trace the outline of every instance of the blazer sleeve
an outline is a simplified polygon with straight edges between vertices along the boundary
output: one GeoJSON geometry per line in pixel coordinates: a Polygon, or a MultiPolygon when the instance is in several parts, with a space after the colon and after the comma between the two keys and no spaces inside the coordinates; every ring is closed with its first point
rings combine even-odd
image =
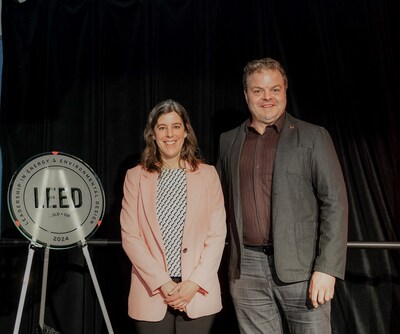
{"type": "Polygon", "coordinates": [[[346,188],[340,164],[332,141],[328,131],[320,127],[316,137],[312,160],[312,167],[313,183],[320,206],[320,224],[319,251],[315,260],[314,270],[327,273],[339,278],[344,278],[346,260],[348,225],[348,202],[346,188]]]}

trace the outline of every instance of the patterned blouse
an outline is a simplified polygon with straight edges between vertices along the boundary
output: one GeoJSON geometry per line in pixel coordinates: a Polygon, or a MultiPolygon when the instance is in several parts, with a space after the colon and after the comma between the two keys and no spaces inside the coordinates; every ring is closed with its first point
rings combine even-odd
{"type": "Polygon", "coordinates": [[[183,169],[163,169],[160,174],[157,183],[156,211],[163,239],[169,273],[171,277],[181,277],[181,248],[186,212],[187,197],[186,196],[186,171],[183,169]]]}

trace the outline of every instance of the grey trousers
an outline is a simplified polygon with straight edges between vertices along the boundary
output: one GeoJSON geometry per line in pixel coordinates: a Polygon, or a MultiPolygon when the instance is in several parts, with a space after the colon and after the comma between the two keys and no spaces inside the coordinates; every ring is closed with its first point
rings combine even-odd
{"type": "Polygon", "coordinates": [[[301,334],[331,334],[331,302],[326,303],[314,309],[308,297],[308,282],[303,282],[288,284],[283,283],[277,278],[274,267],[273,256],[245,248],[242,259],[241,279],[230,281],[230,290],[241,334],[280,334],[284,333],[301,334]]]}

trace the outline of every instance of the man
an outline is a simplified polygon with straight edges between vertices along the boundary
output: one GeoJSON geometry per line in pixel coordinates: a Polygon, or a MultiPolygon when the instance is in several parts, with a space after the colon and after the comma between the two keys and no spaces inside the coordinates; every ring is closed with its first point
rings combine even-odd
{"type": "Polygon", "coordinates": [[[260,333],[283,333],[284,329],[300,334],[317,334],[331,333],[330,312],[336,278],[343,279],[345,270],[348,210],[346,188],[337,155],[330,136],[324,128],[297,119],[286,112],[288,80],[285,71],[279,62],[269,57],[252,61],[245,66],[243,80],[244,92],[251,117],[238,127],[221,135],[217,166],[225,193],[229,228],[229,286],[241,333],[251,334],[260,333]]]}

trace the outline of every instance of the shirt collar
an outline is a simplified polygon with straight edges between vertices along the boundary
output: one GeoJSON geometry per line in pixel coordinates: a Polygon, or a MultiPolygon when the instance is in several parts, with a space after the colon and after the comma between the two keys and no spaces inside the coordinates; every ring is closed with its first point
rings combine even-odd
{"type": "MultiPolygon", "coordinates": [[[[281,132],[285,120],[286,114],[286,112],[284,112],[276,121],[276,122],[269,126],[271,127],[277,131],[279,133],[281,132]]],[[[254,132],[254,131],[258,133],[258,132],[255,128],[251,126],[251,118],[248,118],[245,124],[245,129],[247,134],[250,131],[254,132]]]]}

